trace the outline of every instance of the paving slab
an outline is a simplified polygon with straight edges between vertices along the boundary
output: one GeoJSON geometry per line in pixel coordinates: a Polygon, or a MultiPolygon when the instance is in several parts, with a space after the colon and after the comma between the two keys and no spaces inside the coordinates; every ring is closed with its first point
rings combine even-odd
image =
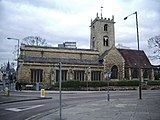
{"type": "MultiPolygon", "coordinates": [[[[88,102],[81,105],[72,106],[68,106],[68,107],[62,109],[62,120],[160,120],[160,98],[156,97],[158,98],[145,98],[141,100],[137,99],[115,99],[110,101],[106,101],[104,100],[100,101],[88,102]]],[[[38,120],[59,120],[59,111],[57,110],[58,111],[53,111],[46,115],[41,116],[38,120]]]]}

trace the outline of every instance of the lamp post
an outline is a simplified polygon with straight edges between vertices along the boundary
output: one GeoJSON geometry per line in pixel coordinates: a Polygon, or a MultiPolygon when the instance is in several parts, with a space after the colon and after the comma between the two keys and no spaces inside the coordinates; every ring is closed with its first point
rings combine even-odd
{"type": "MultiPolygon", "coordinates": [[[[139,35],[138,26],[138,22],[137,11],[133,13],[124,18],[125,21],[129,16],[130,16],[134,14],[136,15],[136,25],[137,39],[138,50],[139,52],[139,35]]],[[[142,94],[141,81],[141,75],[140,66],[138,64],[139,74],[139,99],[142,99],[142,94]]],[[[140,62],[139,58],[138,61],[140,62]]]]}
{"type": "Polygon", "coordinates": [[[105,73],[104,72],[104,76],[107,81],[107,92],[108,90],[107,95],[108,96],[107,99],[109,101],[110,101],[109,88],[109,81],[111,76],[111,72],[110,71],[105,73]]]}
{"type": "Polygon", "coordinates": [[[18,63],[19,51],[19,46],[20,40],[16,38],[8,38],[6,39],[12,40],[16,40],[18,43],[17,56],[17,82],[18,80],[18,63]]]}
{"type": "MultiPolygon", "coordinates": [[[[19,52],[19,42],[20,40],[16,38],[6,38],[12,40],[16,40],[18,43],[17,56],[17,60],[18,62],[19,52]]],[[[18,64],[17,65],[18,67],[18,64]]]]}

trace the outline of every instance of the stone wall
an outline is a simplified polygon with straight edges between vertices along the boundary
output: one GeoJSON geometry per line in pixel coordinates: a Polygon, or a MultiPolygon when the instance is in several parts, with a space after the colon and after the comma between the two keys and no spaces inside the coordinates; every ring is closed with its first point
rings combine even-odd
{"type": "MultiPolygon", "coordinates": [[[[20,66],[18,71],[19,77],[18,75],[19,82],[24,83],[32,84],[31,83],[31,69],[39,69],[43,70],[43,78],[42,82],[45,83],[50,84],[54,84],[56,81],[56,71],[59,70],[59,64],[57,63],[53,64],[45,63],[29,63],[23,62],[18,64],[20,64],[20,66]]],[[[103,66],[93,65],[83,65],[67,64],[62,64],[62,70],[66,70],[67,72],[67,80],[74,80],[74,71],[79,70],[85,71],[84,80],[85,81],[91,81],[91,73],[88,72],[88,67],[90,70],[91,71],[101,71],[101,77],[100,81],[101,80],[105,79],[103,77],[103,66]]]]}
{"type": "Polygon", "coordinates": [[[113,19],[99,18],[98,15],[96,19],[91,22],[91,27],[90,25],[91,29],[90,44],[90,48],[96,50],[98,50],[100,53],[100,55],[104,53],[104,51],[108,50],[113,46],[115,46],[115,38],[114,25],[115,21],[114,23],[114,17],[111,18],[113,19]],[[108,38],[108,46],[104,46],[103,40],[104,38],[102,37],[107,36],[108,36],[109,40],[108,38]],[[104,25],[107,24],[107,31],[104,31],[104,25]],[[94,42],[94,46],[93,44],[94,42]]]}
{"type": "Polygon", "coordinates": [[[87,50],[83,49],[69,49],[65,48],[65,49],[54,48],[40,47],[41,48],[31,46],[27,46],[23,45],[21,48],[21,55],[25,56],[38,57],[54,58],[63,58],[78,59],[88,59],[92,60],[94,59],[98,59],[99,55],[99,53],[100,52],[91,50],[85,49],[87,50]]]}
{"type": "Polygon", "coordinates": [[[111,71],[112,68],[115,64],[118,68],[118,79],[120,80],[124,79],[124,60],[120,53],[118,52],[116,48],[112,48],[112,50],[110,50],[108,54],[105,58],[104,61],[105,71],[111,71]]]}

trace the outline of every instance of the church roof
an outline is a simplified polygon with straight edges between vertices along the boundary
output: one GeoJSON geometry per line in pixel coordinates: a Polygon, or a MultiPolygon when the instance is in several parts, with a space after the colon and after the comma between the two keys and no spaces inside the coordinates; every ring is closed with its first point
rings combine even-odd
{"type": "Polygon", "coordinates": [[[152,66],[145,53],[143,52],[145,51],[139,50],[140,51],[136,50],[124,49],[117,49],[123,57],[125,60],[125,67],[129,67],[136,68],[140,67],[141,68],[152,68],[152,66]]]}
{"type": "Polygon", "coordinates": [[[38,57],[27,57],[29,56],[26,57],[20,58],[26,62],[31,62],[46,63],[57,63],[61,62],[65,64],[82,64],[85,65],[83,64],[88,65],[99,65],[97,64],[101,65],[100,64],[98,60],[94,60],[80,59],[74,59],[60,58],[52,58],[38,57]]]}

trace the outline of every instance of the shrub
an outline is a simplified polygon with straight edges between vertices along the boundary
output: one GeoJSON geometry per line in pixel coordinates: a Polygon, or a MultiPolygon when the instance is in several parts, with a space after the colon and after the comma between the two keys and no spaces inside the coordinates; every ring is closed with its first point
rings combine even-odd
{"type": "MultiPolygon", "coordinates": [[[[105,81],[89,81],[88,84],[89,87],[102,87],[107,86],[107,82],[105,81]]],[[[85,84],[87,84],[86,81],[85,84]]]]}
{"type": "Polygon", "coordinates": [[[156,74],[155,75],[155,80],[160,80],[160,73],[156,74]]]}
{"type": "Polygon", "coordinates": [[[112,85],[113,83],[113,86],[138,86],[139,85],[139,81],[137,80],[121,80],[119,81],[111,81],[114,82],[110,84],[112,85]]]}
{"type": "MultiPolygon", "coordinates": [[[[62,84],[62,88],[75,88],[77,89],[82,88],[86,88],[87,86],[90,87],[94,87],[92,88],[99,87],[106,87],[108,83],[106,82],[108,81],[80,81],[73,80],[69,81],[63,81],[62,84]]],[[[118,81],[110,81],[109,84],[111,86],[137,86],[139,85],[139,81],[137,80],[122,80],[118,81]]],[[[59,87],[59,83],[57,83],[51,88],[57,88],[59,87]]]]}
{"type": "Polygon", "coordinates": [[[64,81],[66,82],[62,82],[62,88],[68,88],[66,87],[71,88],[80,88],[81,86],[81,82],[79,81],[64,81]]]}
{"type": "Polygon", "coordinates": [[[149,81],[148,80],[147,85],[160,85],[160,81],[159,80],[155,80],[153,81],[149,81]]]}
{"type": "MultiPolygon", "coordinates": [[[[80,88],[81,86],[81,81],[77,81],[71,80],[69,81],[62,81],[61,85],[63,89],[64,88],[80,88]]],[[[59,87],[59,82],[55,83],[56,84],[52,87],[59,87]]]]}

